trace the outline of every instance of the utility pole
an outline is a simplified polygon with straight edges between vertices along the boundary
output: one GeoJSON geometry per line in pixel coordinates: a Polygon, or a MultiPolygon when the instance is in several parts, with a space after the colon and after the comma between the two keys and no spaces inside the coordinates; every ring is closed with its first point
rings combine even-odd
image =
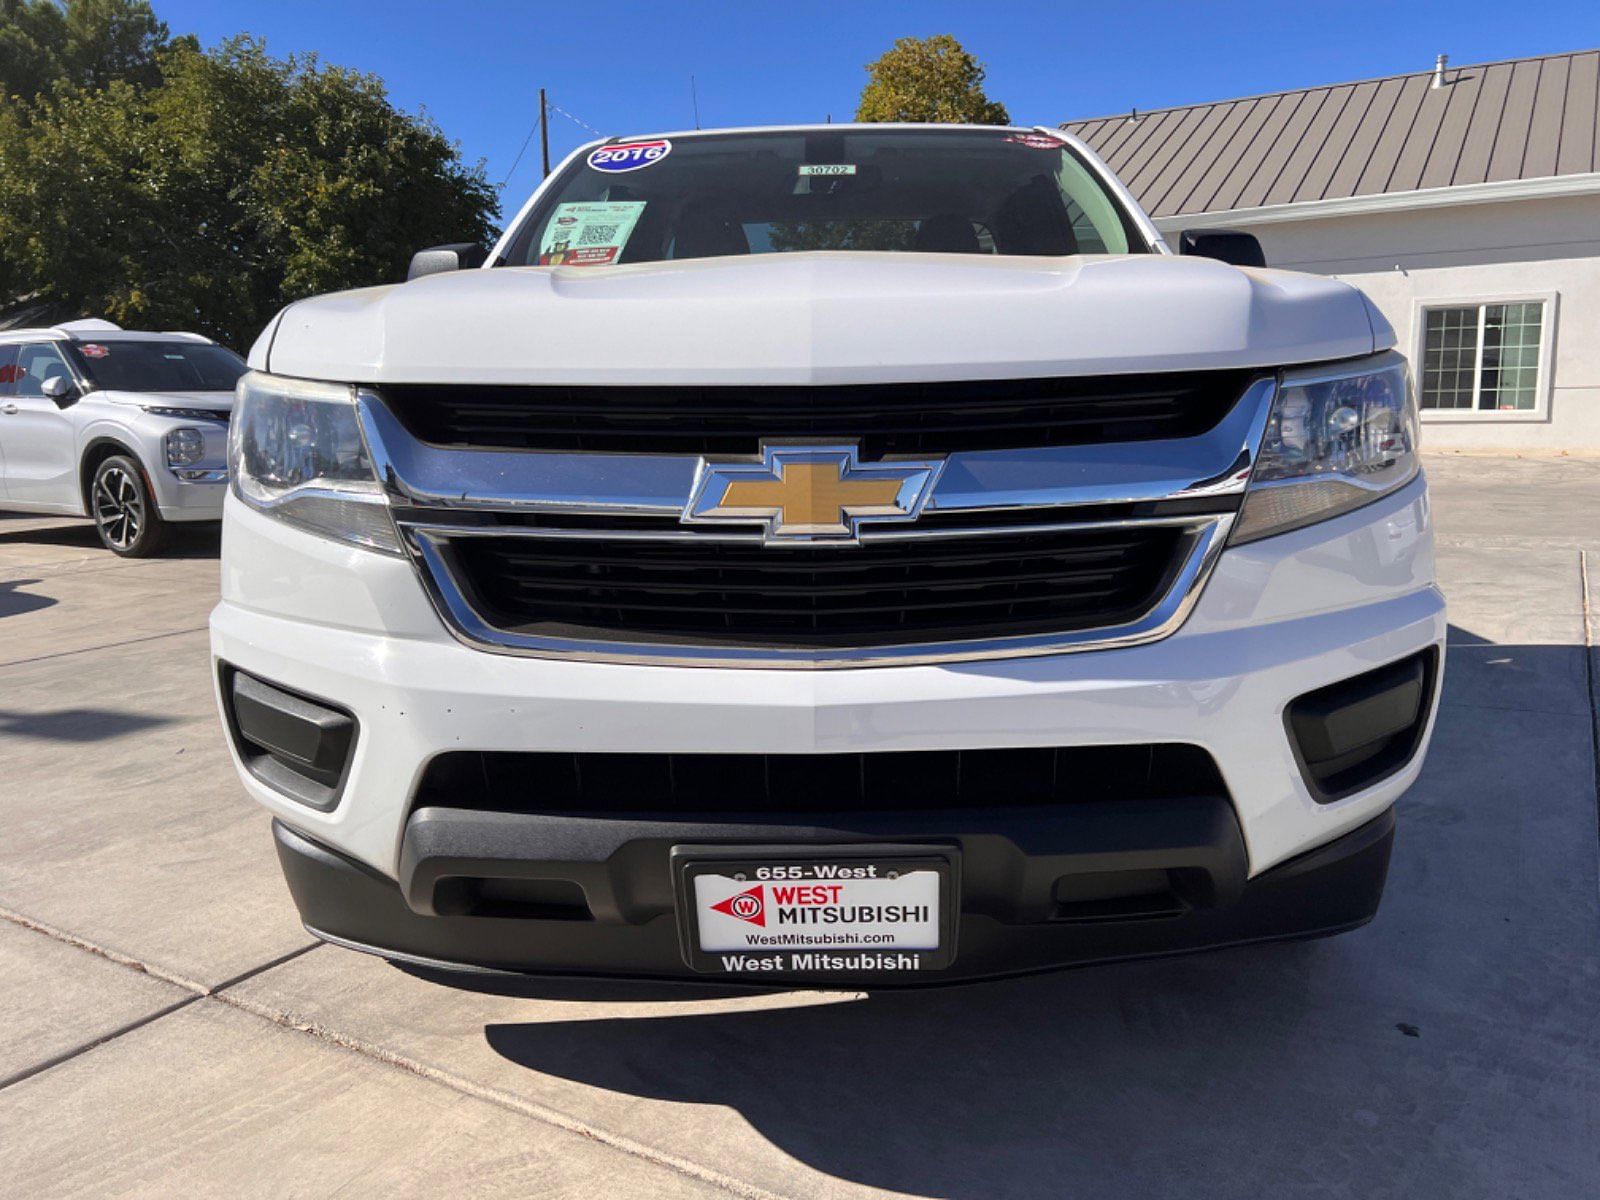
{"type": "Polygon", "coordinates": [[[542,87],[539,92],[540,108],[540,130],[543,176],[547,178],[550,172],[548,134],[548,109],[546,101],[546,90],[542,87]]]}

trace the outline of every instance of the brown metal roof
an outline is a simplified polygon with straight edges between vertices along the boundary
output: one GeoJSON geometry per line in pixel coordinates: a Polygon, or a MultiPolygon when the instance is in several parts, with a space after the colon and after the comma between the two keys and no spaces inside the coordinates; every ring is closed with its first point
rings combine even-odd
{"type": "Polygon", "coordinates": [[[1447,68],[1443,87],[1433,88],[1433,71],[1061,124],[1100,154],[1153,216],[1159,217],[1600,171],[1600,51],[1590,51],[1447,68]]]}

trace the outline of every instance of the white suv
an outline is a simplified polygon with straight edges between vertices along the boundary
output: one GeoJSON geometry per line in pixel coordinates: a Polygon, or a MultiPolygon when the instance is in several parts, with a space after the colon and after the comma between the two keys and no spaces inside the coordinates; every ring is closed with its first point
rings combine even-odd
{"type": "Polygon", "coordinates": [[[1178,256],[1088,148],[1048,129],[822,126],[618,138],[583,148],[541,187],[488,257],[458,245],[419,254],[409,282],[301,301],[278,315],[253,348],[234,421],[221,600],[210,623],[220,703],[243,785],[273,816],[278,853],[305,925],[321,938],[395,958],[460,967],[855,986],[960,979],[1356,927],[1376,912],[1393,838],[1395,802],[1418,775],[1436,707],[1446,634],[1411,384],[1392,329],[1358,291],[1336,280],[1267,269],[1246,235],[1186,234],[1178,256]]]}
{"type": "Polygon", "coordinates": [[[85,320],[48,328],[0,330],[0,510],[93,517],[102,542],[117,555],[144,558],[163,549],[172,523],[219,520],[226,491],[226,438],[235,385],[246,368],[238,355],[197,334],[132,332],[103,321],[85,320]]]}

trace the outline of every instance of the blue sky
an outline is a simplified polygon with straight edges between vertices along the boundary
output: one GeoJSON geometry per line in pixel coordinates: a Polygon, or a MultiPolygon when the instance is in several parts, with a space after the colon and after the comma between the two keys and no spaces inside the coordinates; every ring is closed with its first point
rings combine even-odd
{"type": "MultiPolygon", "coordinates": [[[[704,126],[849,119],[865,78],[864,65],[901,36],[952,32],[988,66],[988,91],[1021,123],[1041,123],[1426,69],[1441,51],[1460,63],[1600,47],[1600,11],[1592,0],[1426,3],[1300,0],[1203,5],[1178,3],[886,2],[860,0],[633,3],[611,0],[560,5],[534,0],[253,0],[153,0],[157,13],[176,33],[195,32],[207,46],[240,31],[262,36],[274,54],[314,51],[326,60],[381,75],[401,108],[428,111],[472,163],[483,158],[491,182],[507,182],[504,204],[509,216],[539,178],[537,140],[511,170],[537,112],[537,89],[544,85],[554,103],[608,135],[692,127],[691,73],[704,126]]],[[[558,113],[552,124],[552,162],[594,135],[558,113]]]]}

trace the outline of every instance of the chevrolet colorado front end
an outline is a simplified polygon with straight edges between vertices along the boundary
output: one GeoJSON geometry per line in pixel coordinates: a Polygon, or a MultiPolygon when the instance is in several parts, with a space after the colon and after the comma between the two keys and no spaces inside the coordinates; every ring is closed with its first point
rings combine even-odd
{"type": "Polygon", "coordinates": [[[282,311],[254,346],[232,426],[221,601],[211,621],[218,698],[244,787],[271,812],[279,856],[305,925],[320,938],[397,959],[460,968],[871,986],[957,979],[1353,928],[1373,916],[1384,884],[1397,800],[1419,773],[1437,701],[1446,632],[1409,374],[1390,327],[1357,290],[1332,280],[1172,253],[1125,190],[1084,145],[1054,131],[962,127],[825,126],[612,139],[582,148],[534,195],[481,267],[462,269],[463,247],[419,254],[410,282],[315,298],[282,311]]]}

